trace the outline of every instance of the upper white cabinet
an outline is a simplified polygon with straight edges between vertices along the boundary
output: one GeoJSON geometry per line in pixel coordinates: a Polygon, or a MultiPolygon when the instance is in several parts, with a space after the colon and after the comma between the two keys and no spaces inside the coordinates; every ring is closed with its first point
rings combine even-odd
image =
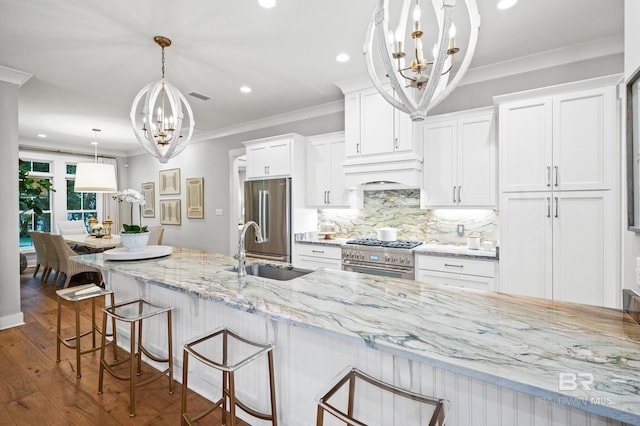
{"type": "Polygon", "coordinates": [[[349,192],[346,188],[344,174],[342,165],[345,158],[345,144],[343,131],[329,134],[316,136],[308,138],[307,157],[307,206],[312,207],[349,207],[349,192]]]}
{"type": "Polygon", "coordinates": [[[424,145],[423,178],[424,176],[422,208],[452,207],[457,206],[491,208],[496,207],[496,179],[497,171],[493,113],[491,108],[429,118],[420,128],[421,136],[424,145]]]}
{"type": "Polygon", "coordinates": [[[359,96],[359,101],[352,101],[347,106],[355,109],[345,114],[351,117],[359,116],[359,130],[356,125],[346,128],[347,132],[359,132],[359,136],[351,135],[347,138],[347,144],[351,144],[347,151],[347,157],[362,156],[372,156],[397,152],[409,151],[413,149],[412,123],[408,115],[391,106],[378,92],[375,88],[370,88],[349,96],[359,96]],[[359,105],[359,111],[355,110],[359,105]]]}
{"type": "Polygon", "coordinates": [[[290,176],[292,172],[292,162],[294,146],[294,142],[299,136],[292,134],[270,138],[267,138],[249,142],[245,142],[247,158],[246,163],[246,169],[247,179],[256,179],[273,178],[290,176]]]}
{"type": "Polygon", "coordinates": [[[562,190],[600,190],[611,189],[613,182],[615,129],[614,125],[615,105],[615,86],[610,86],[571,93],[523,100],[501,104],[499,108],[499,127],[501,178],[501,190],[505,192],[562,190]]]}
{"type": "Polygon", "coordinates": [[[416,144],[414,138],[414,126],[409,116],[390,105],[371,84],[369,80],[358,79],[353,81],[347,81],[336,83],[342,90],[345,95],[345,159],[344,164],[345,184],[349,188],[365,183],[379,181],[388,181],[400,183],[413,187],[420,187],[422,180],[422,159],[421,144],[416,144]]]}

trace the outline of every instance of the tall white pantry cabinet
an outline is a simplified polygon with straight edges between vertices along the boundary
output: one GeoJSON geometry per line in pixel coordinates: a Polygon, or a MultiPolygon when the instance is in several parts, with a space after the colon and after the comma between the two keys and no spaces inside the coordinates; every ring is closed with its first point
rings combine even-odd
{"type": "Polygon", "coordinates": [[[619,196],[620,162],[620,121],[616,85],[620,76],[610,76],[591,80],[495,98],[498,105],[501,233],[500,252],[500,290],[507,293],[616,308],[620,308],[621,288],[617,264],[619,247],[617,231],[620,218],[619,196]]]}

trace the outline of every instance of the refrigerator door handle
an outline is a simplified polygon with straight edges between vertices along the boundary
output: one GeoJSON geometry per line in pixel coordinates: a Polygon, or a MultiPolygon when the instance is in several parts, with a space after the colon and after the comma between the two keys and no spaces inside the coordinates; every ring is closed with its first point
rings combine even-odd
{"type": "Polygon", "coordinates": [[[262,215],[263,207],[263,191],[259,189],[258,194],[258,213],[257,222],[261,230],[262,229],[263,229],[262,215]]]}
{"type": "Polygon", "coordinates": [[[265,190],[266,191],[262,191],[262,199],[263,197],[262,206],[262,216],[261,220],[262,224],[261,226],[263,238],[264,242],[268,242],[270,237],[270,220],[269,213],[270,209],[269,202],[269,192],[265,190]]]}

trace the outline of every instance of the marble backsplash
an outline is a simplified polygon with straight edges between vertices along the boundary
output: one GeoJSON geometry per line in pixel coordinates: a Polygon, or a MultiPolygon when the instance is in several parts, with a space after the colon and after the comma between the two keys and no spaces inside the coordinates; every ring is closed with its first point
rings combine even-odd
{"type": "Polygon", "coordinates": [[[470,235],[479,235],[482,240],[499,241],[498,212],[493,210],[444,209],[432,210],[420,209],[420,191],[416,189],[404,189],[400,190],[386,190],[364,191],[364,207],[360,209],[327,209],[318,211],[318,224],[325,222],[334,222],[337,227],[337,237],[347,238],[376,237],[376,229],[384,226],[398,229],[398,239],[423,241],[427,243],[466,245],[466,237],[470,235]],[[464,225],[464,235],[459,235],[456,228],[460,224],[464,225]]]}

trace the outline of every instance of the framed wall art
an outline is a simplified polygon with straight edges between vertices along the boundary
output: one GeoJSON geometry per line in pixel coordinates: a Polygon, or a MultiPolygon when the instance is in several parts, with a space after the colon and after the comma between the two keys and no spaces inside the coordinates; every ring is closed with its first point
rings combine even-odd
{"type": "Polygon", "coordinates": [[[160,170],[159,175],[159,195],[171,195],[180,194],[180,171],[179,167],[174,169],[160,170]]]}
{"type": "Polygon", "coordinates": [[[147,182],[141,184],[141,192],[145,199],[145,204],[142,208],[142,216],[146,218],[155,218],[155,182],[147,182]]]}
{"type": "Polygon", "coordinates": [[[181,225],[181,199],[168,199],[166,200],[160,200],[160,206],[159,204],[160,214],[160,223],[168,225],[181,225]]]}
{"type": "Polygon", "coordinates": [[[186,212],[187,218],[198,218],[200,219],[204,218],[204,188],[203,190],[204,180],[201,176],[200,178],[190,178],[186,179],[186,212]]]}

